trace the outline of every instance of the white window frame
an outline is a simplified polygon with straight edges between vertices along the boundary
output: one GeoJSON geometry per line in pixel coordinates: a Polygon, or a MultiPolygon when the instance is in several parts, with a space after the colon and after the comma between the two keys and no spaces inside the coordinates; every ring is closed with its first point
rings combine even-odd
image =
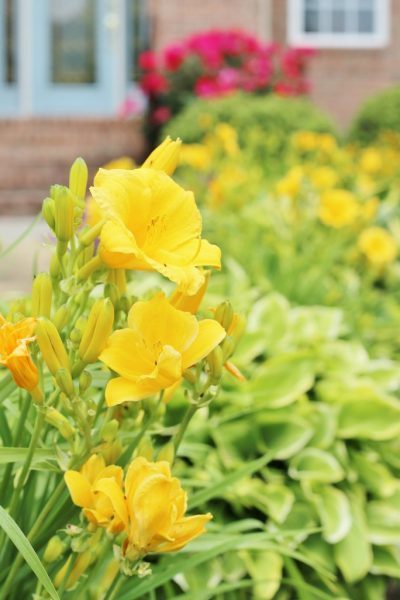
{"type": "Polygon", "coordinates": [[[390,38],[390,17],[391,11],[390,0],[374,0],[375,4],[375,19],[376,28],[373,33],[358,33],[352,32],[346,33],[342,32],[334,33],[313,33],[305,32],[303,28],[305,5],[305,0],[287,0],[287,35],[289,44],[294,46],[301,47],[328,48],[359,49],[381,48],[388,45],[390,38]]]}

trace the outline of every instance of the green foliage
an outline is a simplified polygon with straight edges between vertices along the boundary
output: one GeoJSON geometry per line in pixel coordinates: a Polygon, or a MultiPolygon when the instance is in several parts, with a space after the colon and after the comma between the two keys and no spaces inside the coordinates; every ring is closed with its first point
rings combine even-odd
{"type": "Polygon", "coordinates": [[[366,100],[352,123],[349,136],[352,140],[357,141],[365,145],[375,142],[381,134],[391,130],[400,133],[400,86],[396,86],[379,93],[366,100]]]}
{"type": "Polygon", "coordinates": [[[258,162],[266,162],[270,156],[276,159],[281,158],[281,154],[286,150],[290,135],[296,131],[306,129],[310,131],[334,133],[334,128],[329,118],[317,109],[309,100],[302,98],[287,98],[275,95],[261,96],[253,96],[240,93],[219,99],[205,100],[195,100],[184,110],[166,125],[163,134],[181,138],[187,143],[196,143],[201,141],[206,133],[212,130],[218,123],[223,122],[232,125],[238,133],[240,147],[245,148],[252,148],[254,158],[258,162]]]}

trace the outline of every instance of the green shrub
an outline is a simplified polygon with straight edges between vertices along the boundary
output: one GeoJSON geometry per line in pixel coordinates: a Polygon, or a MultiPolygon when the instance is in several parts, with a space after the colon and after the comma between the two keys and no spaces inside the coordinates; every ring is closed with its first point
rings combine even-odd
{"type": "Polygon", "coordinates": [[[237,130],[241,147],[251,147],[256,155],[258,149],[263,155],[258,157],[265,160],[266,156],[277,156],[286,150],[290,135],[296,131],[303,130],[334,133],[334,128],[330,119],[304,98],[287,98],[273,95],[265,96],[255,96],[239,93],[216,100],[195,100],[184,110],[166,125],[163,133],[176,137],[181,137],[185,143],[193,143],[200,142],[206,133],[211,130],[217,123],[224,122],[230,124],[237,130]]]}
{"type": "Polygon", "coordinates": [[[364,103],[352,124],[350,131],[350,138],[365,145],[372,143],[385,131],[395,131],[400,133],[400,85],[386,90],[370,98],[364,103]]]}

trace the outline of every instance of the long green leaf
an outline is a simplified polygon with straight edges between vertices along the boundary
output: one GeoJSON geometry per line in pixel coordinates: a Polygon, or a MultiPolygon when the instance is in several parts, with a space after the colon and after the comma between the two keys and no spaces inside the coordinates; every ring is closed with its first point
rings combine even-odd
{"type": "Polygon", "coordinates": [[[0,507],[0,525],[10,539],[14,544],[29,566],[48,593],[53,600],[59,600],[59,597],[55,588],[39,558],[29,541],[16,523],[1,505],[0,507]]]}
{"type": "MultiPolygon", "coordinates": [[[[8,447],[0,447],[0,464],[23,462],[25,459],[29,449],[28,448],[8,447]]],[[[50,450],[37,448],[34,453],[32,461],[32,464],[44,461],[56,461],[55,451],[50,450]]]]}
{"type": "Polygon", "coordinates": [[[249,476],[261,469],[272,459],[273,455],[272,453],[268,453],[261,457],[245,465],[241,468],[228,475],[216,483],[211,487],[200,491],[192,495],[189,504],[189,509],[192,509],[209,500],[214,497],[219,496],[224,490],[228,489],[237,482],[244,478],[249,476]]]}
{"type": "Polygon", "coordinates": [[[29,225],[17,239],[12,242],[9,246],[0,252],[0,258],[2,258],[13,251],[24,238],[28,236],[31,231],[41,218],[41,213],[38,213],[36,216],[29,225]]]}

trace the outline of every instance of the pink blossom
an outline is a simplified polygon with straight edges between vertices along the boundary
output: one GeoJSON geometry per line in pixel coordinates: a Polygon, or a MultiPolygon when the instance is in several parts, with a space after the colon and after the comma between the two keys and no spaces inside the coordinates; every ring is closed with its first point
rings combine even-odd
{"type": "Polygon", "coordinates": [[[145,51],[143,51],[140,55],[138,61],[139,67],[144,70],[155,70],[157,67],[157,59],[155,53],[149,50],[145,51]]]}
{"type": "Polygon", "coordinates": [[[144,74],[140,82],[140,84],[143,90],[150,95],[156,95],[165,92],[168,88],[168,82],[166,78],[160,73],[153,71],[144,74]]]}
{"type": "Polygon", "coordinates": [[[168,47],[164,51],[163,59],[166,69],[171,71],[175,71],[179,69],[181,65],[185,58],[186,52],[184,46],[176,44],[168,47]]]}
{"type": "Polygon", "coordinates": [[[168,121],[171,117],[171,110],[166,106],[159,106],[153,111],[152,116],[152,120],[155,124],[160,125],[168,121]]]}

